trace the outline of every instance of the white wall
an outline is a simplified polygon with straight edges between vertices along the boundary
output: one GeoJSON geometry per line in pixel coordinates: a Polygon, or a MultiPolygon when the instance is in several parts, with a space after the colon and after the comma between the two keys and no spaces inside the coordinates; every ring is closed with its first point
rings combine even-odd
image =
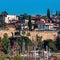
{"type": "Polygon", "coordinates": [[[18,20],[18,17],[15,15],[7,15],[7,17],[5,17],[5,23],[10,23],[10,21],[14,20],[18,20]]]}

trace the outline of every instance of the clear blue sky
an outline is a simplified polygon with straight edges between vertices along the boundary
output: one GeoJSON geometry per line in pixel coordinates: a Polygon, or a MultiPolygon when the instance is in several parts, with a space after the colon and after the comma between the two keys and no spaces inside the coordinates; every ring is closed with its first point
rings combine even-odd
{"type": "Polygon", "coordinates": [[[56,9],[58,11],[60,11],[60,0],[0,0],[0,14],[2,11],[6,11],[10,14],[18,14],[16,15],[26,13],[33,15],[38,14],[42,14],[42,15],[46,14],[46,10],[49,8],[51,11],[51,12],[55,13],[56,9]]]}

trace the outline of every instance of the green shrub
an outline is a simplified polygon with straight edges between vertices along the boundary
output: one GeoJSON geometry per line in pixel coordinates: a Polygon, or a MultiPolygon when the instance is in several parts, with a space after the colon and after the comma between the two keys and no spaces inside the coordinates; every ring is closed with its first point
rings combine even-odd
{"type": "Polygon", "coordinates": [[[27,34],[27,36],[30,36],[31,35],[29,31],[27,34]]]}
{"type": "Polygon", "coordinates": [[[14,57],[13,60],[23,60],[23,58],[19,55],[18,55],[14,57]]]}
{"type": "Polygon", "coordinates": [[[26,32],[24,31],[22,31],[22,35],[25,35],[26,32]]]}
{"type": "Polygon", "coordinates": [[[0,60],[5,60],[6,59],[6,55],[4,54],[0,54],[0,60]]]}

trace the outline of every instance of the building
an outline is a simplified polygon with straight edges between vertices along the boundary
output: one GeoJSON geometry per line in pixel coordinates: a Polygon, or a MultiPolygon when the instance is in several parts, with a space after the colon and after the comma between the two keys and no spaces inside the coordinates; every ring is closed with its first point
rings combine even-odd
{"type": "Polygon", "coordinates": [[[18,16],[14,15],[7,15],[5,18],[5,23],[14,23],[14,22],[18,21],[18,16]]]}
{"type": "Polygon", "coordinates": [[[17,21],[15,25],[16,30],[21,30],[21,22],[19,21],[17,21]]]}
{"type": "Polygon", "coordinates": [[[55,23],[43,22],[45,21],[41,21],[37,23],[39,31],[40,30],[57,30],[58,26],[59,25],[55,23]]]}
{"type": "Polygon", "coordinates": [[[4,24],[4,29],[7,30],[16,30],[15,26],[11,24],[6,24],[5,26],[4,24]]]}

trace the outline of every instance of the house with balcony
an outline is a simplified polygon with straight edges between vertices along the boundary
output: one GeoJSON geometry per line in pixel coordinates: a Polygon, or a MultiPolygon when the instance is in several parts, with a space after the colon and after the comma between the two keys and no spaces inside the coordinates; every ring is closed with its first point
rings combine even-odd
{"type": "Polygon", "coordinates": [[[43,21],[39,21],[38,23],[37,21],[37,25],[39,30],[57,30],[58,26],[58,24],[54,23],[45,22],[43,21]]]}

